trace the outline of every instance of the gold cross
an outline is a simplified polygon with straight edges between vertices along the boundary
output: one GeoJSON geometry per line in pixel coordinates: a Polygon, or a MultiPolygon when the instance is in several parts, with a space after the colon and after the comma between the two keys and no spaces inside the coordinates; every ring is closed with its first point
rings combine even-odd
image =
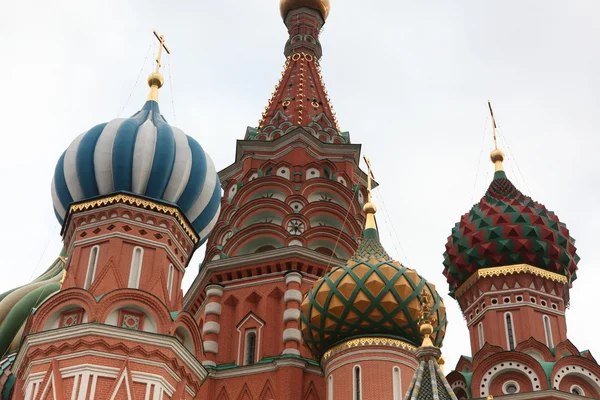
{"type": "Polygon", "coordinates": [[[490,100],[489,102],[488,100],[488,105],[490,112],[492,120],[493,132],[494,145],[495,149],[498,149],[497,144],[497,140],[496,131],[497,127],[491,104],[490,100]]]}
{"type": "Polygon", "coordinates": [[[371,202],[371,198],[372,182],[375,179],[372,170],[371,166],[370,159],[365,156],[363,156],[363,158],[366,164],[368,169],[367,176],[367,202],[371,202]]]}
{"type": "Polygon", "coordinates": [[[153,32],[160,44],[159,49],[156,60],[156,67],[155,72],[159,74],[159,69],[161,66],[161,59],[163,47],[169,56],[171,54],[165,43],[164,36],[162,35],[158,35],[158,33],[154,30],[153,32]]]}

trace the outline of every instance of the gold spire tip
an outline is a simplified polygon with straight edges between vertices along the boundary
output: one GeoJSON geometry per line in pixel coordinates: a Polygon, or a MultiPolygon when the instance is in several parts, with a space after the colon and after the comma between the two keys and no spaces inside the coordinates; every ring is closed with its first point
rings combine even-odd
{"type": "Polygon", "coordinates": [[[431,335],[434,329],[432,324],[430,320],[431,309],[430,302],[430,296],[424,288],[421,294],[421,305],[419,327],[420,332],[423,338],[422,342],[421,347],[434,347],[433,343],[431,339],[431,335]]]}
{"type": "Polygon", "coordinates": [[[155,60],[155,70],[148,78],[148,84],[150,87],[150,92],[147,99],[148,100],[158,101],[158,90],[162,87],[164,83],[164,79],[160,72],[162,53],[163,48],[170,56],[170,50],[166,47],[164,36],[158,34],[154,29],[153,33],[159,42],[159,48],[157,56],[155,60]]]}
{"type": "Polygon", "coordinates": [[[362,208],[366,215],[365,229],[377,229],[376,226],[374,215],[376,213],[377,209],[375,205],[372,201],[372,194],[371,196],[372,188],[372,182],[374,179],[374,177],[371,166],[370,159],[365,156],[362,156],[367,166],[367,201],[362,208]]]}
{"type": "Polygon", "coordinates": [[[495,166],[495,171],[504,171],[502,162],[504,161],[505,155],[502,150],[498,149],[497,140],[497,136],[496,131],[497,127],[492,107],[490,102],[488,99],[488,105],[491,117],[492,123],[493,136],[494,144],[494,149],[491,153],[490,158],[492,162],[495,166]]]}

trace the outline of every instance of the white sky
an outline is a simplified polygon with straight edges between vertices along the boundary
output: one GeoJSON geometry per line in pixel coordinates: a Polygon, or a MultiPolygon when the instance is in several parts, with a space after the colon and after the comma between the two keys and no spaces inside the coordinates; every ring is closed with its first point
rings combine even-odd
{"type": "MultiPolygon", "coordinates": [[[[589,349],[600,358],[600,346],[590,329],[599,327],[594,309],[600,298],[598,289],[600,253],[596,235],[600,226],[598,211],[598,110],[600,106],[600,57],[598,49],[600,3],[596,1],[530,0],[432,0],[425,2],[402,0],[332,0],[332,11],[321,39],[324,51],[322,64],[325,81],[343,130],[370,156],[380,188],[375,191],[383,243],[392,256],[406,263],[405,250],[410,266],[437,285],[449,308],[450,324],[444,347],[448,368],[453,368],[460,354],[470,355],[466,325],[455,302],[447,294],[442,263],[443,247],[454,223],[481,197],[491,178],[492,166],[487,159],[492,142],[486,101],[491,98],[500,130],[502,147],[509,156],[505,164],[509,176],[520,189],[553,210],[568,224],[581,256],[579,279],[575,282],[567,318],[570,338],[580,350],[589,349]]],[[[151,69],[151,53],[138,83],[127,103],[153,38],[152,28],[165,35],[172,53],[160,102],[164,116],[199,141],[221,170],[234,161],[235,139],[242,139],[247,125],[255,126],[279,77],[284,60],[282,53],[287,34],[278,14],[278,0],[156,1],[22,1],[3,2],[0,17],[0,111],[2,116],[0,162],[0,202],[4,228],[0,232],[0,292],[29,281],[43,271],[61,250],[59,227],[52,212],[50,185],[56,160],[74,137],[98,123],[133,114],[143,105],[147,91],[145,80],[151,69]]],[[[191,284],[204,250],[196,253],[184,282],[191,284]]]]}

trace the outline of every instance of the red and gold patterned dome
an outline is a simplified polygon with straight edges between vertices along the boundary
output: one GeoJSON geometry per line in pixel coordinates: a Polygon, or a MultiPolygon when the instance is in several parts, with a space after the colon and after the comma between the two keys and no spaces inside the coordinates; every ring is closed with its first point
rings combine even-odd
{"type": "Polygon", "coordinates": [[[280,10],[282,18],[285,19],[289,11],[295,9],[303,7],[307,7],[316,10],[320,12],[324,20],[326,20],[329,14],[330,8],[330,0],[280,0],[280,10]]]}
{"type": "Polygon", "coordinates": [[[576,279],[576,273],[579,257],[576,253],[575,240],[571,237],[567,228],[552,211],[547,210],[545,206],[533,200],[519,191],[506,176],[502,168],[503,154],[499,149],[492,152],[492,161],[497,165],[493,181],[479,203],[475,204],[469,212],[463,215],[461,219],[454,227],[446,245],[444,256],[444,274],[447,278],[452,296],[458,287],[462,284],[475,272],[481,269],[522,264],[526,264],[567,277],[570,283],[576,279]]]}

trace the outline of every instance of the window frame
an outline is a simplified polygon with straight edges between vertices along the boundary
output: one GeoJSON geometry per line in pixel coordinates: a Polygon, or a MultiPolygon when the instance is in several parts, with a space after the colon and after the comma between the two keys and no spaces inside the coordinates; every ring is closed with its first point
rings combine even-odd
{"type": "Polygon", "coordinates": [[[83,289],[87,290],[91,287],[94,281],[95,277],[98,260],[99,254],[99,245],[94,245],[90,250],[90,254],[88,260],[88,265],[87,269],[83,289]],[[93,257],[93,262],[91,261],[93,257]]]}
{"type": "Polygon", "coordinates": [[[141,277],[143,263],[144,253],[144,249],[139,246],[134,246],[131,259],[129,279],[128,282],[128,288],[139,289],[139,285],[141,277]],[[139,254],[139,263],[136,263],[136,254],[139,254]],[[134,272],[137,272],[135,276],[134,272]]]}

